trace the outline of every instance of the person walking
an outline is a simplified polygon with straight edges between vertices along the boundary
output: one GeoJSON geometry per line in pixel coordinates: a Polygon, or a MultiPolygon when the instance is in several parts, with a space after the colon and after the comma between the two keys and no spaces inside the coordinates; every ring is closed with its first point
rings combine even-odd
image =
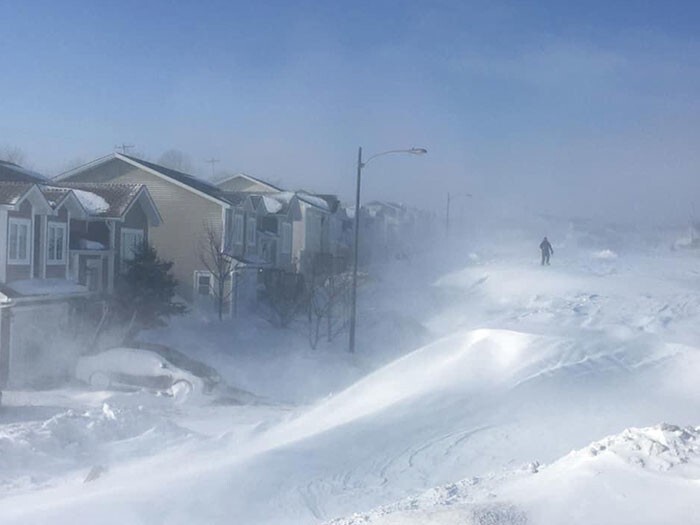
{"type": "Polygon", "coordinates": [[[541,251],[541,257],[542,255],[541,264],[544,265],[550,265],[550,257],[554,252],[551,244],[548,240],[546,236],[545,236],[539,247],[541,251]]]}

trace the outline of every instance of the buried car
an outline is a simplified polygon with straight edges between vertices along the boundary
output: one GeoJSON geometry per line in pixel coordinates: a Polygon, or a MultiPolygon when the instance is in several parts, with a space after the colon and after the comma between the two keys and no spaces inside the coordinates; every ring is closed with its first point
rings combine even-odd
{"type": "Polygon", "coordinates": [[[183,400],[194,394],[205,394],[209,390],[202,379],[191,373],[176,366],[160,355],[152,351],[136,348],[120,347],[81,357],[78,361],[76,368],[76,378],[97,389],[124,388],[136,388],[150,390],[162,395],[170,396],[178,400],[183,400]]]}

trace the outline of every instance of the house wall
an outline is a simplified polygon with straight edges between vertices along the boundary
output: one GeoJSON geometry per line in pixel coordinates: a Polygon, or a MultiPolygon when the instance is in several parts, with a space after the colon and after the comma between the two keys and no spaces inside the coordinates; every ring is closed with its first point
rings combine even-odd
{"type": "Polygon", "coordinates": [[[308,206],[304,204],[300,204],[301,215],[300,219],[293,222],[292,229],[292,235],[293,239],[292,244],[292,251],[291,256],[292,262],[296,267],[297,271],[302,271],[301,264],[302,253],[305,249],[306,243],[306,226],[308,206]]]}
{"type": "Polygon", "coordinates": [[[6,384],[12,387],[43,386],[59,378],[65,378],[71,376],[80,345],[70,344],[65,330],[68,326],[69,304],[65,300],[49,304],[32,304],[3,309],[2,321],[0,321],[0,340],[4,356],[1,365],[4,369],[0,374],[6,378],[6,384]]]}
{"type": "MultiPolygon", "coordinates": [[[[191,300],[193,295],[194,270],[203,270],[199,255],[207,224],[211,224],[217,234],[221,235],[223,218],[222,213],[223,205],[196,194],[169,181],[133,166],[119,159],[114,160],[77,174],[69,179],[73,182],[97,182],[136,183],[146,185],[163,219],[163,223],[149,233],[149,238],[161,257],[174,263],[172,271],[179,284],[178,292],[186,299],[191,300]]],[[[118,234],[117,241],[122,236],[118,234]]]]}
{"type": "Polygon", "coordinates": [[[8,232],[8,210],[0,210],[0,282],[6,282],[7,260],[8,244],[8,240],[7,236],[8,232]]]}

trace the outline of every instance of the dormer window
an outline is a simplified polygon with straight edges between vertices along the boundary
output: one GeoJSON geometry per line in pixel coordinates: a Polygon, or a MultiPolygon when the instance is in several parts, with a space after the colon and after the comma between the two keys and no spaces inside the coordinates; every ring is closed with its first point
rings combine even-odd
{"type": "Polygon", "coordinates": [[[30,264],[31,221],[29,219],[17,218],[9,218],[9,233],[8,264],[30,264]]]}

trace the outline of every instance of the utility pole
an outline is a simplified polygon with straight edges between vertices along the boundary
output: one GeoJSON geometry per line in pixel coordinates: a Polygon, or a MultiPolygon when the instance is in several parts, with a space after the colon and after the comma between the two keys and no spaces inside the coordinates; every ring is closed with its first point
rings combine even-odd
{"type": "Polygon", "coordinates": [[[355,353],[355,347],[356,314],[357,292],[358,257],[359,249],[360,207],[361,179],[361,175],[364,164],[362,160],[362,147],[359,147],[358,152],[356,183],[356,197],[355,206],[354,229],[353,258],[352,288],[351,299],[350,325],[349,330],[349,349],[350,353],[355,353]]]}
{"type": "Polygon", "coordinates": [[[206,160],[205,161],[205,162],[211,165],[212,173],[212,177],[214,177],[215,173],[215,164],[219,163],[220,161],[219,159],[211,158],[206,160]]]}
{"type": "Polygon", "coordinates": [[[120,150],[118,149],[122,150],[122,153],[125,154],[129,151],[128,150],[135,147],[134,145],[130,145],[125,143],[123,143],[120,145],[115,146],[115,149],[120,150]]]}
{"type": "Polygon", "coordinates": [[[450,192],[447,192],[446,214],[446,238],[449,238],[449,229],[450,209],[450,203],[451,199],[450,192]]]}

